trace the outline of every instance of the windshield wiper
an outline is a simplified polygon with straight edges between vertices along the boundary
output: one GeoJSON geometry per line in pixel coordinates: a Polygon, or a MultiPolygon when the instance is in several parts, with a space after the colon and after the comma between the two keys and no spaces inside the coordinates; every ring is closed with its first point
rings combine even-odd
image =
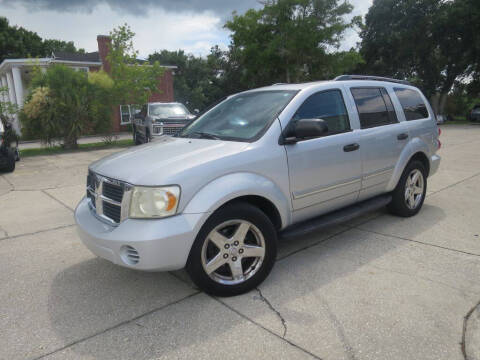
{"type": "Polygon", "coordinates": [[[196,135],[200,138],[209,139],[217,140],[221,140],[219,139],[221,138],[213,134],[205,132],[192,132],[192,133],[188,135],[196,135]]]}

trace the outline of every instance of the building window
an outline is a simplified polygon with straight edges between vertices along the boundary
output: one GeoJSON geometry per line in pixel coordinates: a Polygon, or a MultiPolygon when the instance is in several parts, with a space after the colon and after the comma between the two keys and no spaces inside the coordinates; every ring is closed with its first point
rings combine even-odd
{"type": "Polygon", "coordinates": [[[130,105],[120,105],[120,109],[121,125],[130,124],[131,122],[131,118],[130,105]]]}
{"type": "Polygon", "coordinates": [[[72,68],[77,71],[84,72],[88,73],[89,71],[89,67],[79,67],[76,66],[72,68]]]}

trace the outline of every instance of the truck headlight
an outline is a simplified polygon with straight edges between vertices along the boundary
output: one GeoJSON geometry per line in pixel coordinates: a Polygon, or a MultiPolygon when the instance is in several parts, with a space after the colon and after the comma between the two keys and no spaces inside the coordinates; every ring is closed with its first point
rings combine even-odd
{"type": "Polygon", "coordinates": [[[132,194],[129,215],[130,218],[160,218],[173,215],[176,213],[180,195],[180,189],[178,186],[158,187],[159,188],[135,186],[133,189],[132,194]]]}

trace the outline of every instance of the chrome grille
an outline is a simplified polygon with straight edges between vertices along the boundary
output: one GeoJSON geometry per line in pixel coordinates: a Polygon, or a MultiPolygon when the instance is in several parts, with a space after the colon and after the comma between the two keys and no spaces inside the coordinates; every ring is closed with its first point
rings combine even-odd
{"type": "Polygon", "coordinates": [[[89,170],[87,178],[87,196],[90,200],[90,204],[92,209],[99,218],[113,224],[118,224],[127,217],[129,201],[131,193],[131,186],[126,183],[108,178],[95,173],[89,170]]]}
{"type": "Polygon", "coordinates": [[[164,126],[163,129],[163,134],[166,135],[175,135],[180,132],[183,128],[185,126],[181,125],[183,126],[164,126]]]}
{"type": "Polygon", "coordinates": [[[103,187],[103,195],[108,198],[118,202],[122,202],[123,194],[124,190],[123,190],[122,186],[118,185],[108,182],[104,182],[103,187]]]}

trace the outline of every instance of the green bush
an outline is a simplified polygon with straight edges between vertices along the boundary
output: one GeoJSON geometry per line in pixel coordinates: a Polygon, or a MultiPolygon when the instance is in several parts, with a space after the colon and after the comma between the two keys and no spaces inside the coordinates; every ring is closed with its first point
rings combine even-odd
{"type": "Polygon", "coordinates": [[[78,138],[83,134],[90,131],[105,133],[111,131],[111,117],[113,101],[110,90],[112,83],[107,74],[100,72],[94,75],[88,75],[63,65],[53,65],[44,72],[37,70],[34,75],[31,84],[32,90],[26,100],[21,114],[22,132],[25,138],[37,138],[48,144],[58,140],[62,141],[65,148],[76,148],[78,138]]]}

